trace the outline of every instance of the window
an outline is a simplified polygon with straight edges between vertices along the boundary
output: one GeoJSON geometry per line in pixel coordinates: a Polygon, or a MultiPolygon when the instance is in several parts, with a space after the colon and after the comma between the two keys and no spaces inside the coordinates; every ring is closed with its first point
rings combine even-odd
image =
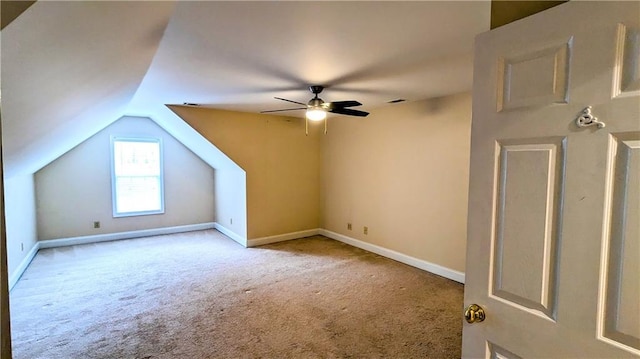
{"type": "Polygon", "coordinates": [[[164,213],[164,195],[162,155],[162,144],[160,139],[154,138],[133,138],[111,137],[112,159],[112,182],[113,216],[118,217],[164,213]]]}

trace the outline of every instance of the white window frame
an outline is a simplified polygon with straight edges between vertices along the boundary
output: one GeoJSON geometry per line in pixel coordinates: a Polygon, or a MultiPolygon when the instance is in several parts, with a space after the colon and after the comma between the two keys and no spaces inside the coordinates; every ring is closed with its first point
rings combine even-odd
{"type": "Polygon", "coordinates": [[[161,214],[165,213],[164,188],[164,167],[163,144],[161,138],[145,137],[131,137],[111,136],[111,149],[110,153],[111,171],[112,203],[113,218],[161,214]],[[118,198],[117,194],[115,160],[115,142],[144,142],[157,143],[159,148],[159,175],[160,209],[156,210],[142,211],[118,212],[117,200],[118,198]]]}

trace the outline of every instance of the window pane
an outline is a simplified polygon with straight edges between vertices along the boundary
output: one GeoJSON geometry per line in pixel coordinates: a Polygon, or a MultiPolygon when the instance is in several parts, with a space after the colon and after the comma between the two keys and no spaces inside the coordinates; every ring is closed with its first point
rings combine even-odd
{"type": "Polygon", "coordinates": [[[115,172],[117,176],[160,176],[159,147],[159,142],[143,142],[121,141],[115,141],[114,148],[115,172]]]}
{"type": "Polygon", "coordinates": [[[116,178],[117,204],[117,212],[121,213],[151,211],[157,211],[161,210],[160,191],[160,186],[159,177],[136,177],[120,176],[116,178]]]}
{"type": "Polygon", "coordinates": [[[162,189],[162,173],[160,140],[154,139],[120,139],[112,139],[113,149],[113,182],[114,216],[157,213],[164,212],[162,189]]]}

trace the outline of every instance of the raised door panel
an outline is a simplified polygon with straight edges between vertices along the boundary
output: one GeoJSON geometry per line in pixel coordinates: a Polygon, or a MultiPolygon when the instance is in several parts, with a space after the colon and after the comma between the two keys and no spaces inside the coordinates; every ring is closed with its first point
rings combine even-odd
{"type": "Polygon", "coordinates": [[[504,140],[498,142],[497,148],[495,184],[496,203],[493,241],[491,294],[494,298],[528,312],[551,320],[555,320],[557,289],[557,251],[559,244],[559,228],[564,177],[565,139],[560,136],[540,139],[504,140]]]}
{"type": "Polygon", "coordinates": [[[616,57],[614,79],[614,97],[619,96],[623,96],[636,95],[640,94],[640,28],[619,24],[618,29],[616,57]]]}
{"type": "Polygon", "coordinates": [[[487,342],[487,357],[490,359],[522,359],[521,357],[513,353],[506,349],[502,348],[502,347],[491,342],[487,342]]]}
{"type": "Polygon", "coordinates": [[[640,133],[611,134],[609,150],[609,162],[607,174],[607,193],[609,194],[605,208],[606,231],[603,243],[603,258],[600,308],[603,308],[599,320],[599,337],[604,340],[640,355],[640,203],[640,133]]]}
{"type": "Polygon", "coordinates": [[[527,52],[500,58],[498,73],[498,102],[497,111],[527,107],[548,105],[554,103],[568,103],[568,91],[572,43],[574,39],[570,38],[556,45],[532,47],[527,52]]]}

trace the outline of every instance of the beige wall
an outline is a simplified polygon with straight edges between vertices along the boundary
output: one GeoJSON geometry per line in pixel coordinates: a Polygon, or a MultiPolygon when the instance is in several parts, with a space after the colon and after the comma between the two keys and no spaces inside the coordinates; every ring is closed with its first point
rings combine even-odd
{"type": "Polygon", "coordinates": [[[452,269],[464,272],[465,266],[466,231],[471,112],[471,97],[469,93],[452,96],[387,106],[373,111],[366,119],[341,117],[330,120],[329,134],[322,140],[322,227],[335,232],[452,269]],[[353,223],[353,230],[347,230],[347,222],[353,223]],[[368,226],[368,235],[363,234],[363,226],[368,226]]]}
{"type": "Polygon", "coordinates": [[[216,222],[242,239],[235,238],[236,241],[246,246],[247,232],[246,176],[246,172],[232,169],[215,169],[215,204],[216,222]]]}
{"type": "MultiPolygon", "coordinates": [[[[319,224],[319,150],[320,130],[319,126],[313,126],[309,135],[305,137],[304,120],[287,117],[178,106],[173,106],[173,111],[246,171],[247,195],[247,225],[248,239],[252,239],[318,228],[319,224]]],[[[229,219],[220,214],[216,220],[223,225],[229,224],[229,219]]]]}
{"type": "Polygon", "coordinates": [[[110,233],[202,223],[213,222],[215,218],[214,207],[214,170],[148,118],[136,117],[124,117],[117,121],[39,171],[35,175],[38,238],[41,240],[110,233]],[[131,136],[150,136],[162,138],[164,154],[165,214],[113,218],[110,167],[110,135],[131,136]],[[93,229],[93,221],[101,221],[101,228],[93,229]]]}
{"type": "Polygon", "coordinates": [[[214,192],[216,221],[218,225],[216,227],[242,245],[247,246],[247,225],[246,172],[219,149],[178,116],[168,107],[162,104],[155,104],[148,107],[147,114],[152,120],[179,141],[184,144],[194,153],[211,167],[215,169],[214,176],[214,192]]]}
{"type": "MultiPolygon", "coordinates": [[[[326,136],[321,133],[321,126],[314,125],[309,136],[304,136],[304,120],[294,118],[177,106],[171,109],[245,170],[247,182],[248,239],[283,234],[320,227],[451,269],[463,272],[465,259],[468,178],[471,113],[471,94],[459,94],[453,96],[388,106],[374,110],[368,118],[334,116],[329,119],[329,131],[326,136]],[[370,228],[367,236],[363,234],[363,226],[370,228]],[[353,230],[347,230],[347,222],[353,223],[353,230]]],[[[230,219],[218,212],[217,221],[225,226],[230,219]]]]}
{"type": "Polygon", "coordinates": [[[16,270],[36,243],[37,239],[36,224],[36,211],[34,181],[34,177],[31,173],[26,175],[16,176],[4,180],[6,232],[7,243],[8,273],[13,276],[16,270]]]}

